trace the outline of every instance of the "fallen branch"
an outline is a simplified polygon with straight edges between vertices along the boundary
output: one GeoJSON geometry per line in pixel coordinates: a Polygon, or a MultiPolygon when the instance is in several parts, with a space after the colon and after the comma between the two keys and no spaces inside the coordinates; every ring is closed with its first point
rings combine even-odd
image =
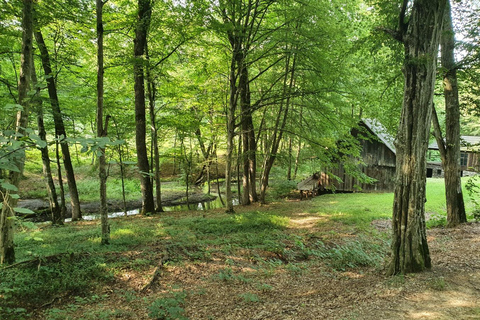
{"type": "Polygon", "coordinates": [[[140,290],[140,292],[144,292],[149,289],[154,285],[154,283],[158,281],[158,280],[161,276],[163,272],[165,262],[168,261],[168,257],[165,257],[161,259],[159,265],[155,270],[150,281],[140,290]]]}
{"type": "Polygon", "coordinates": [[[89,255],[89,253],[76,254],[72,253],[58,253],[56,254],[50,255],[48,256],[38,257],[28,260],[26,260],[12,264],[7,266],[1,267],[0,268],[2,270],[10,269],[21,265],[25,265],[37,263],[40,265],[43,262],[55,259],[64,256],[69,256],[72,260],[74,256],[89,255]]]}

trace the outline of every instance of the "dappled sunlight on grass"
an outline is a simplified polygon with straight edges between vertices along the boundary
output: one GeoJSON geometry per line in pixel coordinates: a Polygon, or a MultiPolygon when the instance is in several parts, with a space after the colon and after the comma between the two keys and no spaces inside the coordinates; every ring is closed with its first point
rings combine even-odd
{"type": "Polygon", "coordinates": [[[290,224],[288,225],[292,228],[312,228],[321,220],[326,218],[322,217],[319,217],[309,216],[309,217],[290,219],[290,224]]]}
{"type": "Polygon", "coordinates": [[[134,231],[130,229],[125,229],[126,228],[122,229],[117,229],[112,232],[111,231],[111,235],[112,239],[117,238],[121,236],[124,236],[135,235],[135,233],[134,231]]]}

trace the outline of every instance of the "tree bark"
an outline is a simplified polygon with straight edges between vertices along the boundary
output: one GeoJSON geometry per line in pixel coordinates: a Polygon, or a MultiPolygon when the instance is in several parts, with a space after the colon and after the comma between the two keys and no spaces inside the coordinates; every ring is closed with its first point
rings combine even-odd
{"type": "MultiPolygon", "coordinates": [[[[163,212],[162,203],[161,190],[160,167],[160,154],[158,146],[158,133],[156,121],[155,107],[156,93],[156,87],[155,82],[151,73],[151,68],[150,63],[148,63],[146,72],[147,76],[147,89],[149,101],[149,107],[150,123],[152,140],[153,158],[153,170],[155,185],[155,212],[163,212]]],[[[145,48],[147,61],[149,62],[148,45],[148,41],[145,48]]]]}
{"type": "Polygon", "coordinates": [[[32,59],[32,85],[36,90],[33,103],[36,110],[37,117],[38,135],[41,140],[45,142],[45,147],[40,148],[43,168],[43,172],[46,182],[46,187],[48,195],[50,209],[52,222],[52,225],[64,225],[64,217],[61,213],[60,207],[58,201],[55,185],[52,174],[46,134],[46,130],[44,125],[43,110],[42,102],[40,98],[40,90],[37,85],[37,79],[34,61],[32,59]]]}
{"type": "Polygon", "coordinates": [[[67,212],[65,194],[64,186],[63,181],[62,169],[60,157],[60,152],[59,143],[57,139],[55,142],[55,156],[57,168],[57,174],[59,183],[60,203],[60,207],[61,217],[65,217],[67,212]]]}
{"type": "MultiPolygon", "coordinates": [[[[33,40],[33,0],[23,0],[22,32],[22,46],[20,76],[18,86],[19,97],[18,103],[24,108],[17,113],[16,130],[16,139],[26,135],[26,128],[28,124],[29,104],[28,94],[31,84],[31,77],[33,57],[33,48],[32,44],[33,40]]],[[[11,191],[3,191],[3,201],[0,213],[0,264],[11,264],[15,262],[14,238],[14,219],[15,213],[14,209],[19,199],[12,196],[11,191]]],[[[19,183],[23,172],[25,160],[25,153],[23,148],[14,159],[14,164],[18,170],[10,172],[10,183],[18,188],[19,183]]]]}
{"type": "Polygon", "coordinates": [[[151,0],[138,0],[138,11],[136,32],[136,36],[134,42],[134,75],[135,107],[136,135],[137,163],[140,174],[140,179],[142,195],[142,214],[155,213],[155,206],[153,194],[153,189],[150,177],[150,169],[146,144],[146,126],[145,83],[144,69],[145,61],[145,48],[150,21],[151,13],[151,0]]]}
{"type": "Polygon", "coordinates": [[[237,103],[236,86],[235,58],[232,55],[229,79],[230,83],[230,88],[229,103],[227,107],[226,114],[227,139],[226,162],[225,176],[226,192],[226,213],[234,213],[233,204],[233,196],[231,186],[232,176],[233,172],[232,171],[233,151],[234,147],[235,125],[235,116],[237,103]]]}
{"type": "Polygon", "coordinates": [[[243,188],[242,205],[248,205],[259,200],[256,191],[256,144],[254,132],[250,91],[248,71],[244,58],[242,56],[237,63],[239,66],[240,71],[239,84],[240,96],[241,118],[242,138],[243,148],[242,152],[243,168],[243,175],[242,179],[243,183],[243,188]]]}
{"type": "MultiPolygon", "coordinates": [[[[103,0],[96,0],[96,11],[97,33],[97,111],[96,115],[97,129],[97,137],[102,138],[107,137],[108,121],[108,115],[104,123],[104,52],[103,7],[103,0]]],[[[100,187],[99,185],[100,203],[101,229],[101,245],[107,245],[110,241],[110,227],[108,221],[107,196],[107,175],[106,164],[105,147],[100,146],[97,155],[99,162],[99,177],[100,187]]]]}
{"type": "Polygon", "coordinates": [[[445,12],[445,17],[441,41],[441,63],[443,70],[443,81],[446,112],[445,141],[444,172],[446,196],[447,214],[447,227],[454,227],[461,223],[467,222],[461,183],[460,150],[460,110],[455,59],[454,52],[455,44],[454,33],[451,14],[451,7],[448,3],[448,8],[445,12]]]}
{"type": "Polygon", "coordinates": [[[391,275],[423,271],[431,267],[431,261],[426,236],[425,218],[426,156],[431,119],[436,70],[436,61],[442,28],[443,16],[447,0],[416,0],[413,4],[408,24],[404,23],[405,17],[401,15],[399,27],[405,50],[405,58],[403,70],[405,79],[404,96],[400,123],[395,143],[397,153],[396,166],[396,185],[394,193],[393,217],[392,221],[393,232],[391,261],[387,273],[391,275]]]}
{"type": "Polygon", "coordinates": [[[42,34],[40,30],[35,30],[34,35],[41,54],[42,65],[46,76],[47,87],[51,105],[55,128],[55,137],[60,141],[60,145],[63,157],[63,162],[69,189],[72,211],[72,221],[82,220],[80,204],[73,166],[72,164],[70,152],[68,144],[66,140],[67,135],[60,108],[56,85],[51,66],[50,57],[42,34]]]}

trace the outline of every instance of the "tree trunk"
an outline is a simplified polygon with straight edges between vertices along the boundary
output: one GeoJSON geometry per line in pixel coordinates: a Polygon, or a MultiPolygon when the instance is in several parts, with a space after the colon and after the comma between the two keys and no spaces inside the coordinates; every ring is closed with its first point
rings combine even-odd
{"type": "MultiPolygon", "coordinates": [[[[103,42],[104,38],[103,33],[103,0],[96,0],[96,11],[97,33],[97,112],[96,116],[97,128],[97,137],[102,138],[107,137],[108,121],[108,115],[104,125],[104,119],[103,115],[104,111],[104,49],[103,42]]],[[[101,235],[101,245],[107,245],[110,241],[110,227],[108,221],[107,198],[107,177],[106,164],[105,147],[100,147],[97,154],[99,162],[99,179],[100,185],[99,189],[100,197],[101,235]]]]}
{"type": "Polygon", "coordinates": [[[137,163],[139,169],[142,195],[142,214],[155,213],[155,207],[152,183],[149,175],[150,171],[146,143],[145,86],[144,71],[145,59],[144,54],[151,14],[151,0],[138,0],[138,11],[136,32],[136,36],[134,42],[134,75],[135,107],[136,135],[137,163]]]}
{"type": "Polygon", "coordinates": [[[45,147],[40,148],[43,168],[43,172],[46,182],[46,187],[48,195],[50,211],[51,213],[52,225],[64,225],[64,217],[61,213],[60,207],[58,201],[55,185],[52,174],[51,166],[46,135],[46,130],[44,125],[43,110],[42,102],[39,96],[40,94],[40,90],[37,86],[37,79],[34,61],[32,59],[32,84],[36,89],[34,100],[34,103],[37,115],[38,137],[45,142],[45,147]]]}
{"type": "Polygon", "coordinates": [[[241,120],[243,151],[242,159],[243,161],[243,191],[242,204],[245,205],[258,201],[258,197],[256,191],[256,147],[254,129],[252,115],[252,111],[248,71],[244,57],[241,57],[238,62],[240,76],[239,81],[241,116],[241,120]]]}
{"type": "MultiPolygon", "coordinates": [[[[123,207],[123,211],[126,217],[127,215],[126,195],[125,190],[125,165],[123,161],[123,154],[122,145],[118,144],[116,148],[118,153],[120,169],[121,179],[122,197],[123,207]]],[[[118,129],[118,125],[113,116],[112,118],[116,131],[116,136],[117,140],[121,140],[121,137],[118,129]]]]}
{"type": "MultiPolygon", "coordinates": [[[[156,122],[155,105],[156,93],[156,89],[155,82],[151,74],[151,67],[148,63],[146,72],[147,76],[147,89],[149,100],[149,107],[150,123],[152,140],[153,158],[153,170],[155,185],[155,202],[156,200],[155,209],[156,212],[163,212],[161,201],[161,190],[160,167],[160,155],[158,145],[158,132],[156,122]]],[[[148,46],[147,42],[145,48],[147,61],[149,61],[148,46]]]]}
{"type": "Polygon", "coordinates": [[[292,137],[289,137],[288,148],[288,163],[287,176],[287,180],[289,180],[289,182],[292,178],[292,147],[293,141],[292,137]]]}
{"type": "Polygon", "coordinates": [[[235,115],[237,102],[236,85],[235,59],[234,54],[232,55],[229,79],[230,83],[230,90],[229,103],[226,111],[227,141],[225,182],[226,186],[226,213],[234,213],[233,204],[233,198],[231,186],[232,176],[232,166],[234,145],[235,127],[235,115]]]}
{"type": "Polygon", "coordinates": [[[57,174],[59,183],[60,201],[60,207],[61,217],[65,217],[67,212],[65,194],[64,186],[63,181],[62,169],[59,150],[60,150],[58,140],[56,140],[55,143],[55,153],[57,169],[57,174]]]}
{"type": "MultiPolygon", "coordinates": [[[[22,47],[20,76],[18,86],[19,97],[18,103],[24,108],[17,113],[16,130],[16,139],[26,135],[26,128],[28,124],[28,118],[29,108],[28,93],[30,89],[33,57],[32,51],[33,33],[33,0],[23,0],[23,7],[22,27],[23,31],[22,38],[22,47]]],[[[19,199],[12,196],[9,190],[4,192],[3,203],[0,215],[0,264],[11,264],[15,262],[14,239],[14,209],[19,199]]],[[[25,158],[25,153],[23,148],[14,159],[14,164],[19,171],[12,171],[10,175],[10,183],[18,188],[21,177],[23,173],[25,158]]]]}
{"type": "MultiPolygon", "coordinates": [[[[430,128],[436,69],[436,61],[446,0],[416,0],[413,5],[407,26],[404,17],[401,13],[399,26],[405,50],[405,58],[403,71],[405,79],[404,96],[401,118],[397,136],[395,142],[397,154],[396,163],[396,185],[394,193],[393,218],[392,223],[393,227],[392,252],[390,264],[387,273],[391,275],[418,272],[431,267],[431,261],[426,236],[425,220],[426,154],[430,128]]],[[[404,7],[406,12],[407,0],[405,0],[404,7]]]]}
{"type": "Polygon", "coordinates": [[[450,4],[445,14],[444,26],[441,39],[441,64],[444,72],[443,79],[446,112],[445,141],[445,151],[446,151],[444,164],[447,213],[447,227],[454,227],[461,223],[467,222],[461,183],[460,152],[460,111],[457,80],[456,67],[454,52],[455,42],[452,22],[450,4]]]}
{"type": "Polygon", "coordinates": [[[42,34],[40,30],[34,31],[34,33],[37,44],[40,51],[43,68],[46,76],[47,87],[51,105],[55,128],[55,133],[56,139],[60,140],[61,151],[62,151],[64,167],[69,188],[72,210],[72,221],[82,220],[80,204],[74,171],[71,160],[70,150],[66,138],[66,131],[59,105],[59,101],[53,72],[52,72],[49,54],[42,34]]]}

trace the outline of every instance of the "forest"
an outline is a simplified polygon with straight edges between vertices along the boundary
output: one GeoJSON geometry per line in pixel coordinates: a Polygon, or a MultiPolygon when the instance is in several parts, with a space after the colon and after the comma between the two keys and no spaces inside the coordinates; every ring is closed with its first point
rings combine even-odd
{"type": "Polygon", "coordinates": [[[478,242],[480,211],[479,144],[465,144],[465,137],[480,137],[480,2],[471,0],[300,0],[95,0],[1,0],[0,11],[0,319],[323,319],[474,318],[480,314],[478,289],[480,285],[478,242]],[[387,165],[372,160],[381,149],[366,151],[365,142],[385,143],[393,153],[392,191],[360,186],[388,185],[380,173],[387,165]],[[314,185],[311,194],[323,193],[303,201],[298,184],[319,175],[336,185],[350,180],[354,191],[314,185]],[[441,178],[426,178],[432,167],[441,169],[441,178]],[[382,132],[378,136],[363,124],[377,123],[382,132]],[[476,159],[466,167],[460,159],[468,154],[476,159]]]}

